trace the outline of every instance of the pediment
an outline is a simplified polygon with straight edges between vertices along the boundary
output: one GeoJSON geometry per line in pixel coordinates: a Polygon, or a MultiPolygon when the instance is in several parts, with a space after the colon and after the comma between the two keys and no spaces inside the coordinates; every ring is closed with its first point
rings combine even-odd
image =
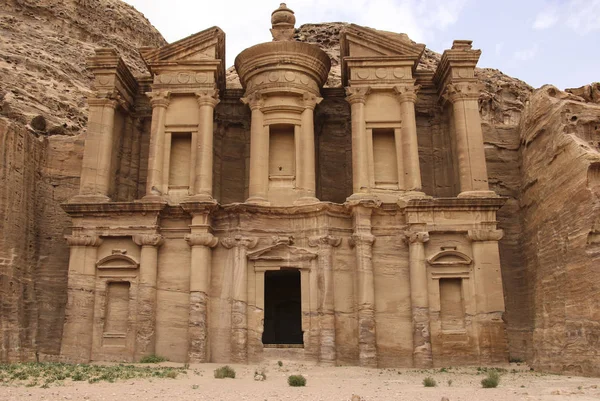
{"type": "Polygon", "coordinates": [[[97,269],[136,269],[139,267],[139,263],[134,259],[128,255],[120,254],[112,254],[101,259],[96,263],[97,269]]]}
{"type": "Polygon", "coordinates": [[[309,261],[316,258],[317,254],[305,249],[285,244],[276,244],[247,254],[250,261],[266,261],[289,262],[298,262],[309,261]]]}
{"type": "Polygon", "coordinates": [[[428,263],[433,266],[448,266],[465,265],[469,265],[472,263],[472,259],[468,256],[461,252],[454,250],[444,250],[437,253],[428,259],[428,263]]]}
{"type": "Polygon", "coordinates": [[[405,56],[415,60],[417,64],[425,50],[425,45],[412,42],[406,35],[372,29],[352,24],[342,30],[340,34],[341,58],[350,57],[359,57],[363,58],[378,57],[392,57],[405,56]]]}
{"type": "Polygon", "coordinates": [[[224,77],[225,71],[225,34],[219,27],[213,27],[167,45],[157,48],[140,48],[140,53],[149,70],[153,74],[163,67],[167,66],[192,65],[211,65],[215,66],[218,77],[224,77]]]}

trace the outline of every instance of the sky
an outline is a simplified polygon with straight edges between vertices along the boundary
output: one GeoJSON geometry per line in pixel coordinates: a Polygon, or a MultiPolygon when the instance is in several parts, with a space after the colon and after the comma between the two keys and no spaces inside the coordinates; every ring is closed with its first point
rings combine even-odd
{"type": "MultiPolygon", "coordinates": [[[[297,27],[305,23],[332,22],[349,22],[378,29],[407,34],[412,39],[439,53],[450,47],[454,39],[473,39],[473,47],[483,51],[478,67],[497,68],[508,75],[521,79],[536,88],[549,83],[562,89],[582,86],[600,80],[600,0],[288,0],[286,5],[295,12],[297,27]]],[[[279,6],[278,0],[124,0],[145,15],[170,43],[213,26],[219,26],[226,34],[226,66],[232,66],[235,58],[242,50],[255,44],[272,40],[269,31],[271,12],[279,6]]]]}

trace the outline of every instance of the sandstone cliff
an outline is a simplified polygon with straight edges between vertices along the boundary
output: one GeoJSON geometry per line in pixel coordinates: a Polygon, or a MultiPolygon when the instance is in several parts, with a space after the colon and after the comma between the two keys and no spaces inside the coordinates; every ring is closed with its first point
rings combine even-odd
{"type": "Polygon", "coordinates": [[[157,46],[166,43],[162,37],[142,15],[129,5],[116,0],[0,0],[0,149],[2,161],[0,165],[0,265],[0,360],[33,359],[36,352],[41,356],[56,355],[59,351],[66,294],[66,278],[69,251],[62,236],[71,224],[59,205],[77,193],[87,118],[86,98],[92,81],[85,62],[96,47],[116,47],[135,73],[143,71],[143,64],[137,53],[139,46],[157,46]]]}

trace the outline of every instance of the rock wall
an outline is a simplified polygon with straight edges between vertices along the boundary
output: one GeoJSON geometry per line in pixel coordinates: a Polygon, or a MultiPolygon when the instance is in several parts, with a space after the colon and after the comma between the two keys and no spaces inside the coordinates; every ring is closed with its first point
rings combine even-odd
{"type": "Polygon", "coordinates": [[[600,105],[585,102],[584,98],[563,92],[552,86],[545,86],[533,93],[525,110],[521,125],[523,189],[520,201],[523,219],[522,240],[526,266],[533,290],[529,303],[533,313],[533,330],[532,365],[541,370],[589,375],[600,375],[600,312],[598,308],[600,300],[600,273],[597,268],[600,257],[600,146],[600,105]]]}

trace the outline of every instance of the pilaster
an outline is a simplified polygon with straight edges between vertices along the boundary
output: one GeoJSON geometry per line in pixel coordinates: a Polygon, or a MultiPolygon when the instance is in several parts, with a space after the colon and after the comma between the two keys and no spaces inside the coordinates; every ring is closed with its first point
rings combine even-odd
{"type": "Polygon", "coordinates": [[[199,233],[195,234],[188,234],[185,238],[191,248],[190,285],[190,298],[188,332],[188,363],[201,363],[210,361],[208,323],[208,308],[212,261],[212,250],[218,243],[218,239],[209,233],[199,233]]]}
{"type": "Polygon", "coordinates": [[[432,353],[430,324],[428,282],[427,269],[425,255],[424,243],[430,240],[428,232],[418,232],[412,231],[406,233],[406,237],[409,247],[410,289],[411,301],[411,309],[413,329],[413,366],[416,368],[428,368],[432,367],[432,353]]]}
{"type": "Polygon", "coordinates": [[[161,200],[162,195],[166,194],[166,183],[163,176],[164,170],[165,146],[165,130],[166,112],[170,102],[170,97],[171,93],[168,91],[153,91],[145,94],[150,98],[150,102],[152,107],[152,118],[147,177],[146,192],[143,200],[161,200]]]}
{"type": "Polygon", "coordinates": [[[93,339],[92,330],[94,315],[95,283],[95,275],[98,247],[102,244],[102,239],[95,235],[72,235],[65,237],[70,248],[69,271],[67,289],[67,301],[60,356],[66,361],[87,363],[91,360],[92,344],[93,339]]]}
{"type": "Polygon", "coordinates": [[[247,284],[248,270],[247,263],[247,253],[248,249],[252,249],[258,244],[258,238],[237,235],[235,236],[222,239],[221,244],[228,249],[233,249],[233,266],[232,285],[231,336],[231,360],[235,363],[247,363],[247,358],[248,330],[247,301],[248,303],[247,284]]]}
{"type": "Polygon", "coordinates": [[[315,151],[314,126],[314,109],[323,99],[315,95],[309,91],[303,93],[303,105],[304,109],[301,116],[301,132],[300,147],[301,157],[299,158],[300,162],[298,178],[300,179],[297,185],[303,192],[304,196],[295,201],[295,204],[307,204],[319,201],[315,196],[316,192],[315,151]]]}
{"type": "Polygon", "coordinates": [[[319,334],[319,360],[321,364],[328,366],[335,366],[337,359],[336,351],[335,318],[335,307],[333,267],[333,248],[339,246],[341,242],[341,238],[330,235],[314,236],[309,238],[309,245],[313,247],[318,247],[318,264],[317,279],[319,291],[318,296],[319,334]]]}
{"type": "Polygon", "coordinates": [[[156,337],[157,283],[158,261],[158,248],[163,244],[164,240],[162,236],[158,234],[137,234],[132,237],[134,243],[141,247],[140,258],[140,274],[139,272],[137,331],[135,341],[134,361],[138,361],[146,356],[155,354],[156,337]]]}

